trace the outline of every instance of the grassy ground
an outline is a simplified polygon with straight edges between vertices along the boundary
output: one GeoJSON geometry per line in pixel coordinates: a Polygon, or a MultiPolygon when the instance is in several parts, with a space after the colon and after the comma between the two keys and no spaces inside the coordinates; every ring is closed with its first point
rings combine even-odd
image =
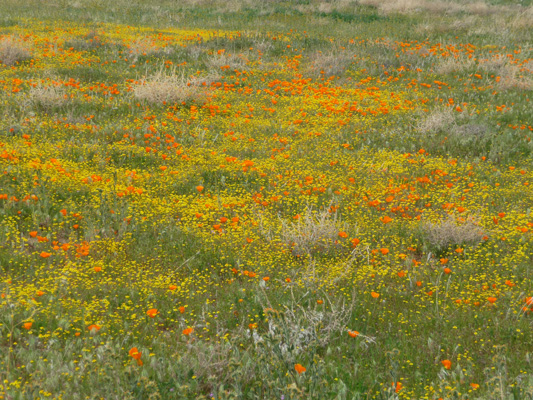
{"type": "Polygon", "coordinates": [[[0,399],[532,399],[533,265],[532,167],[533,9],[528,1],[469,3],[410,0],[217,2],[213,1],[4,0],[0,10],[0,399]]]}

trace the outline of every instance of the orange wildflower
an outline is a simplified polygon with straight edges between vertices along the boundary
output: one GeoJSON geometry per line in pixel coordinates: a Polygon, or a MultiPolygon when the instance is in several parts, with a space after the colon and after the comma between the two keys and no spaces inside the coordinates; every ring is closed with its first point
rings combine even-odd
{"type": "Polygon", "coordinates": [[[183,335],[188,336],[194,331],[194,328],[189,327],[185,329],[182,332],[183,335]]]}
{"type": "Polygon", "coordinates": [[[451,366],[452,364],[450,360],[444,360],[441,362],[444,367],[445,368],[449,370],[451,369],[451,366]]]}
{"type": "Polygon", "coordinates": [[[373,298],[377,298],[381,295],[379,293],[373,291],[372,290],[371,295],[373,298]]]}
{"type": "Polygon", "coordinates": [[[51,256],[51,253],[49,253],[44,251],[40,253],[40,257],[45,258],[47,258],[51,256]]]}
{"type": "Polygon", "coordinates": [[[353,331],[349,330],[348,332],[349,336],[353,338],[357,337],[360,333],[357,331],[353,331]]]}
{"type": "Polygon", "coordinates": [[[306,371],[306,368],[300,364],[298,363],[297,365],[296,363],[294,367],[297,373],[300,374],[306,371]]]}
{"type": "Polygon", "coordinates": [[[155,309],[151,309],[147,310],[146,314],[151,318],[153,318],[159,314],[158,310],[154,308],[155,309]]]}
{"type": "Polygon", "coordinates": [[[87,329],[88,330],[92,333],[94,333],[100,330],[101,328],[102,327],[96,324],[92,324],[88,326],[87,329]]]}
{"type": "Polygon", "coordinates": [[[142,367],[143,363],[141,359],[142,353],[135,347],[134,347],[129,350],[129,354],[132,358],[136,360],[138,365],[142,367]]]}
{"type": "Polygon", "coordinates": [[[22,324],[22,327],[27,330],[30,330],[32,326],[32,322],[26,322],[22,324]]]}

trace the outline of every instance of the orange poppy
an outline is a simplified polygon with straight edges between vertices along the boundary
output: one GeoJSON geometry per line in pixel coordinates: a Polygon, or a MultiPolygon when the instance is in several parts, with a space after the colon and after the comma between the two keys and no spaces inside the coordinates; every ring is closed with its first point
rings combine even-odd
{"type": "Polygon", "coordinates": [[[142,367],[143,363],[141,359],[142,353],[135,347],[134,347],[129,350],[129,354],[132,358],[136,360],[138,365],[142,367]]]}
{"type": "Polygon", "coordinates": [[[171,291],[173,291],[178,288],[177,287],[176,285],[169,285],[168,289],[171,291]]]}
{"type": "Polygon", "coordinates": [[[451,366],[452,364],[450,360],[444,360],[441,362],[444,367],[445,368],[449,370],[451,369],[451,366]]]}
{"type": "Polygon", "coordinates": [[[184,306],[180,306],[179,309],[180,313],[184,314],[183,313],[185,312],[185,307],[184,306]]]}
{"type": "Polygon", "coordinates": [[[47,258],[51,256],[51,253],[49,253],[44,251],[40,253],[40,257],[45,258],[47,258]]]}
{"type": "Polygon", "coordinates": [[[27,330],[30,330],[32,326],[32,322],[26,322],[22,324],[22,327],[27,330]]]}
{"type": "Polygon", "coordinates": [[[198,192],[202,192],[204,188],[203,186],[199,185],[196,187],[196,189],[198,192]]]}
{"type": "Polygon", "coordinates": [[[338,233],[339,236],[343,238],[349,237],[348,236],[348,234],[346,232],[342,231],[338,233]]]}
{"type": "Polygon", "coordinates": [[[294,367],[297,373],[300,374],[306,371],[306,368],[300,364],[298,363],[297,365],[296,363],[294,367]]]}
{"type": "Polygon", "coordinates": [[[379,293],[373,291],[372,290],[371,295],[373,298],[377,298],[381,295],[379,293]]]}
{"type": "Polygon", "coordinates": [[[497,298],[495,297],[488,297],[487,300],[489,303],[494,304],[496,302],[497,298]]]}
{"type": "Polygon", "coordinates": [[[445,274],[449,274],[453,271],[449,268],[444,268],[444,272],[445,274]]]}
{"type": "Polygon", "coordinates": [[[189,327],[185,329],[182,332],[183,335],[188,336],[194,331],[194,328],[189,327]]]}
{"type": "Polygon", "coordinates": [[[157,309],[150,309],[148,310],[147,310],[146,314],[151,318],[153,318],[159,314],[157,313],[159,313],[157,309]]]}
{"type": "Polygon", "coordinates": [[[353,338],[357,337],[360,333],[357,331],[353,331],[349,330],[348,332],[349,336],[353,338]]]}
{"type": "Polygon", "coordinates": [[[96,324],[92,324],[88,326],[87,329],[88,330],[91,332],[96,332],[100,330],[101,328],[102,327],[96,324]]]}

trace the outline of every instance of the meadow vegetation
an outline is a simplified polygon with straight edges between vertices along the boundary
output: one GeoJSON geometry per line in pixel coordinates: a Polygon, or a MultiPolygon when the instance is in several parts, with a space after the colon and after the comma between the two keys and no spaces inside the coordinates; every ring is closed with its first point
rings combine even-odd
{"type": "Polygon", "coordinates": [[[331,0],[231,0],[113,0],[5,0],[0,3],[0,399],[474,399],[524,400],[533,398],[533,165],[532,161],[533,7],[529,1],[331,0]]]}

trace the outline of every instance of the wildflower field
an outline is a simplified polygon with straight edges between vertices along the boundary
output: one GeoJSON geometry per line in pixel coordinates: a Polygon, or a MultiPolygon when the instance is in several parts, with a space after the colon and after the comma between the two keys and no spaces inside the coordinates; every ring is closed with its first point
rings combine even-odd
{"type": "Polygon", "coordinates": [[[182,1],[160,0],[2,0],[0,10],[0,399],[514,399],[533,399],[533,6],[527,1],[456,2],[413,0],[182,1]]]}

